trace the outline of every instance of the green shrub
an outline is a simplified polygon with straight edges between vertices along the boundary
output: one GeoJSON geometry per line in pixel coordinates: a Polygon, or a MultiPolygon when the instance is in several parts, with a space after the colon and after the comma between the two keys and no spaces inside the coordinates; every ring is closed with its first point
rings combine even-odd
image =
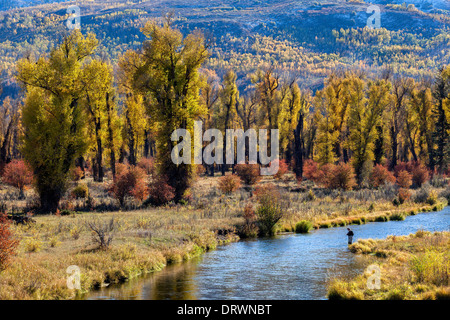
{"type": "Polygon", "coordinates": [[[260,235],[265,236],[273,236],[276,232],[276,226],[283,216],[283,210],[280,191],[275,185],[271,184],[266,185],[257,187],[252,195],[258,200],[258,206],[255,213],[258,227],[260,232],[260,235]]]}
{"type": "Polygon", "coordinates": [[[38,239],[32,238],[28,238],[25,242],[25,251],[28,252],[38,252],[41,250],[42,246],[42,241],[41,241],[38,239]]]}
{"type": "Polygon", "coordinates": [[[79,184],[73,189],[72,189],[71,193],[74,198],[78,199],[82,198],[83,199],[87,198],[89,194],[89,190],[87,185],[85,184],[79,184]]]}
{"type": "Polygon", "coordinates": [[[332,226],[333,225],[329,222],[324,222],[326,223],[322,223],[320,224],[320,228],[331,228],[332,226]]]}
{"type": "Polygon", "coordinates": [[[408,299],[411,294],[412,293],[410,288],[406,286],[401,286],[400,288],[396,288],[388,292],[386,299],[389,300],[408,300],[408,299]]]}
{"type": "Polygon", "coordinates": [[[437,194],[433,189],[429,194],[426,200],[426,203],[430,205],[435,205],[437,202],[437,194]]]}
{"type": "Polygon", "coordinates": [[[402,213],[395,213],[391,215],[390,218],[391,221],[401,221],[405,220],[405,215],[402,213]]]}
{"type": "Polygon", "coordinates": [[[303,221],[298,222],[295,227],[295,232],[298,233],[307,233],[312,229],[313,225],[310,221],[305,220],[301,220],[303,221]]]}
{"type": "Polygon", "coordinates": [[[66,216],[76,213],[73,211],[71,211],[67,209],[64,209],[62,210],[58,213],[62,216],[66,216]]]}
{"type": "Polygon", "coordinates": [[[410,268],[415,275],[416,281],[420,283],[424,283],[433,284],[439,286],[444,286],[448,285],[450,278],[450,260],[448,256],[444,253],[428,250],[426,253],[415,256],[411,259],[410,264],[410,268]]]}
{"type": "Polygon", "coordinates": [[[384,216],[379,216],[375,218],[375,221],[378,222],[384,222],[389,221],[389,218],[387,216],[383,215],[384,216]]]}
{"type": "Polygon", "coordinates": [[[363,300],[364,296],[362,292],[358,291],[356,287],[344,280],[336,279],[330,284],[327,296],[329,300],[363,300]]]}
{"type": "Polygon", "coordinates": [[[393,202],[392,202],[394,206],[399,206],[401,204],[399,199],[398,198],[394,198],[393,202]]]}
{"type": "Polygon", "coordinates": [[[257,220],[259,229],[261,235],[266,236],[271,236],[275,234],[275,227],[283,215],[282,210],[278,203],[266,199],[266,201],[261,202],[256,211],[257,220]]]}
{"type": "Polygon", "coordinates": [[[313,201],[317,198],[316,197],[313,191],[310,189],[308,192],[306,199],[309,201],[313,201]]]}
{"type": "Polygon", "coordinates": [[[242,238],[255,238],[258,236],[259,230],[257,224],[253,223],[245,223],[247,224],[243,224],[242,226],[239,230],[239,237],[242,238]]]}
{"type": "Polygon", "coordinates": [[[49,246],[53,248],[58,246],[61,242],[59,240],[58,236],[54,236],[49,239],[49,246]]]}
{"type": "Polygon", "coordinates": [[[436,300],[450,300],[450,288],[438,288],[435,293],[436,300]]]}

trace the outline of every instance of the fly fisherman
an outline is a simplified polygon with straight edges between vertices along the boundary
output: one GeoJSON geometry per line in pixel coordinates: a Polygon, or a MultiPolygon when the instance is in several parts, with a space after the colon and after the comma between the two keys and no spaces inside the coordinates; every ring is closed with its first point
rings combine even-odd
{"type": "Polygon", "coordinates": [[[352,244],[352,240],[354,235],[353,231],[349,228],[347,228],[348,232],[347,234],[348,238],[348,244],[350,245],[352,244]]]}

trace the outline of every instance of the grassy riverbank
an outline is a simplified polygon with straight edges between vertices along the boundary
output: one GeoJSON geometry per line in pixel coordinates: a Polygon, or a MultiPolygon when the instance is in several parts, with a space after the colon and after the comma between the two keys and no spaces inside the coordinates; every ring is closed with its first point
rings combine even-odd
{"type": "Polygon", "coordinates": [[[19,252],[8,268],[0,274],[0,299],[67,299],[74,296],[74,291],[68,289],[66,285],[67,274],[66,269],[72,265],[79,266],[81,273],[81,291],[86,292],[107,283],[119,283],[144,273],[160,270],[167,264],[189,259],[222,244],[239,239],[232,231],[236,222],[234,217],[223,218],[219,214],[209,217],[204,217],[185,208],[179,208],[178,210],[156,209],[125,212],[97,213],[89,213],[64,216],[43,216],[35,217],[36,223],[28,226],[15,226],[14,231],[20,240],[19,252]],[[88,227],[89,222],[101,227],[109,224],[114,217],[114,230],[107,235],[114,234],[113,242],[108,249],[100,249],[92,240],[92,232],[88,227]]]}
{"type": "MultiPolygon", "coordinates": [[[[253,196],[254,188],[243,188],[230,195],[224,195],[217,188],[217,177],[203,177],[196,182],[190,201],[186,204],[159,208],[135,209],[126,211],[84,212],[65,211],[68,215],[52,215],[34,216],[36,224],[12,226],[13,232],[20,243],[17,253],[12,259],[10,266],[0,273],[0,299],[72,299],[76,292],[67,288],[67,268],[72,265],[79,266],[81,273],[81,292],[88,292],[108,283],[119,283],[148,272],[158,271],[168,264],[184,261],[226,243],[239,240],[240,229],[244,222],[244,207],[251,203],[256,209],[258,205],[253,196]],[[113,235],[112,241],[108,248],[99,248],[99,235],[93,235],[93,228],[105,231],[105,239],[113,235]]],[[[280,192],[278,201],[285,203],[283,217],[276,227],[277,232],[294,231],[295,224],[302,220],[311,221],[315,227],[330,227],[348,224],[359,224],[372,221],[386,221],[390,219],[402,219],[406,215],[423,211],[440,210],[446,202],[447,189],[427,186],[425,191],[421,189],[412,190],[412,199],[400,205],[393,205],[392,198],[396,193],[389,188],[365,189],[344,192],[319,188],[307,181],[299,184],[289,175],[280,181],[265,177],[258,186],[273,184],[280,192]],[[426,203],[429,192],[438,195],[434,204],[426,203]]],[[[88,181],[89,190],[97,202],[114,203],[104,191],[105,187],[88,181]]]]}
{"type": "Polygon", "coordinates": [[[358,254],[371,255],[377,257],[376,262],[381,269],[380,289],[369,289],[367,284],[369,273],[362,274],[350,281],[342,279],[335,279],[331,282],[328,293],[328,299],[355,299],[386,300],[423,300],[450,299],[450,232],[429,232],[421,230],[408,236],[390,236],[384,240],[360,240],[349,247],[351,251],[358,254]]]}

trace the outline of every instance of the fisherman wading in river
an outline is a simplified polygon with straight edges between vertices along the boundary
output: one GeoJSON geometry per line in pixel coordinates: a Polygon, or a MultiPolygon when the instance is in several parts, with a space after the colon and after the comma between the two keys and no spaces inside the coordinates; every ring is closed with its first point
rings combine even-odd
{"type": "Polygon", "coordinates": [[[352,244],[352,240],[354,235],[353,231],[349,228],[347,228],[348,232],[347,234],[348,238],[348,243],[349,245],[352,244]]]}

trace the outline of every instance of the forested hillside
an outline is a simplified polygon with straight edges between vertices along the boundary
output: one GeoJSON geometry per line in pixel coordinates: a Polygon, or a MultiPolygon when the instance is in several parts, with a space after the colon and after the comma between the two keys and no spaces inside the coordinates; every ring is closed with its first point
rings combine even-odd
{"type": "MultiPolygon", "coordinates": [[[[370,74],[378,73],[379,69],[389,67],[403,74],[417,78],[423,75],[430,75],[441,66],[450,62],[449,43],[449,1],[413,1],[408,5],[395,1],[373,1],[381,7],[381,29],[375,30],[364,28],[370,15],[365,11],[371,3],[360,1],[305,1],[231,0],[219,1],[201,0],[194,3],[180,0],[144,1],[76,1],[81,9],[81,24],[83,32],[94,32],[101,43],[97,54],[110,58],[114,62],[125,50],[138,48],[144,38],[139,30],[149,18],[157,18],[172,10],[176,16],[175,24],[184,34],[199,28],[213,41],[212,56],[206,64],[221,76],[229,68],[233,68],[241,79],[265,63],[274,63],[277,70],[295,75],[302,79],[298,84],[303,88],[321,88],[325,77],[335,68],[350,69],[356,66],[370,74]]],[[[10,92],[11,71],[16,60],[28,54],[38,55],[50,50],[68,31],[65,23],[68,17],[67,7],[76,2],[68,2],[44,4],[49,1],[5,1],[4,8],[15,6],[29,6],[0,12],[0,65],[6,92],[10,92]]]]}

